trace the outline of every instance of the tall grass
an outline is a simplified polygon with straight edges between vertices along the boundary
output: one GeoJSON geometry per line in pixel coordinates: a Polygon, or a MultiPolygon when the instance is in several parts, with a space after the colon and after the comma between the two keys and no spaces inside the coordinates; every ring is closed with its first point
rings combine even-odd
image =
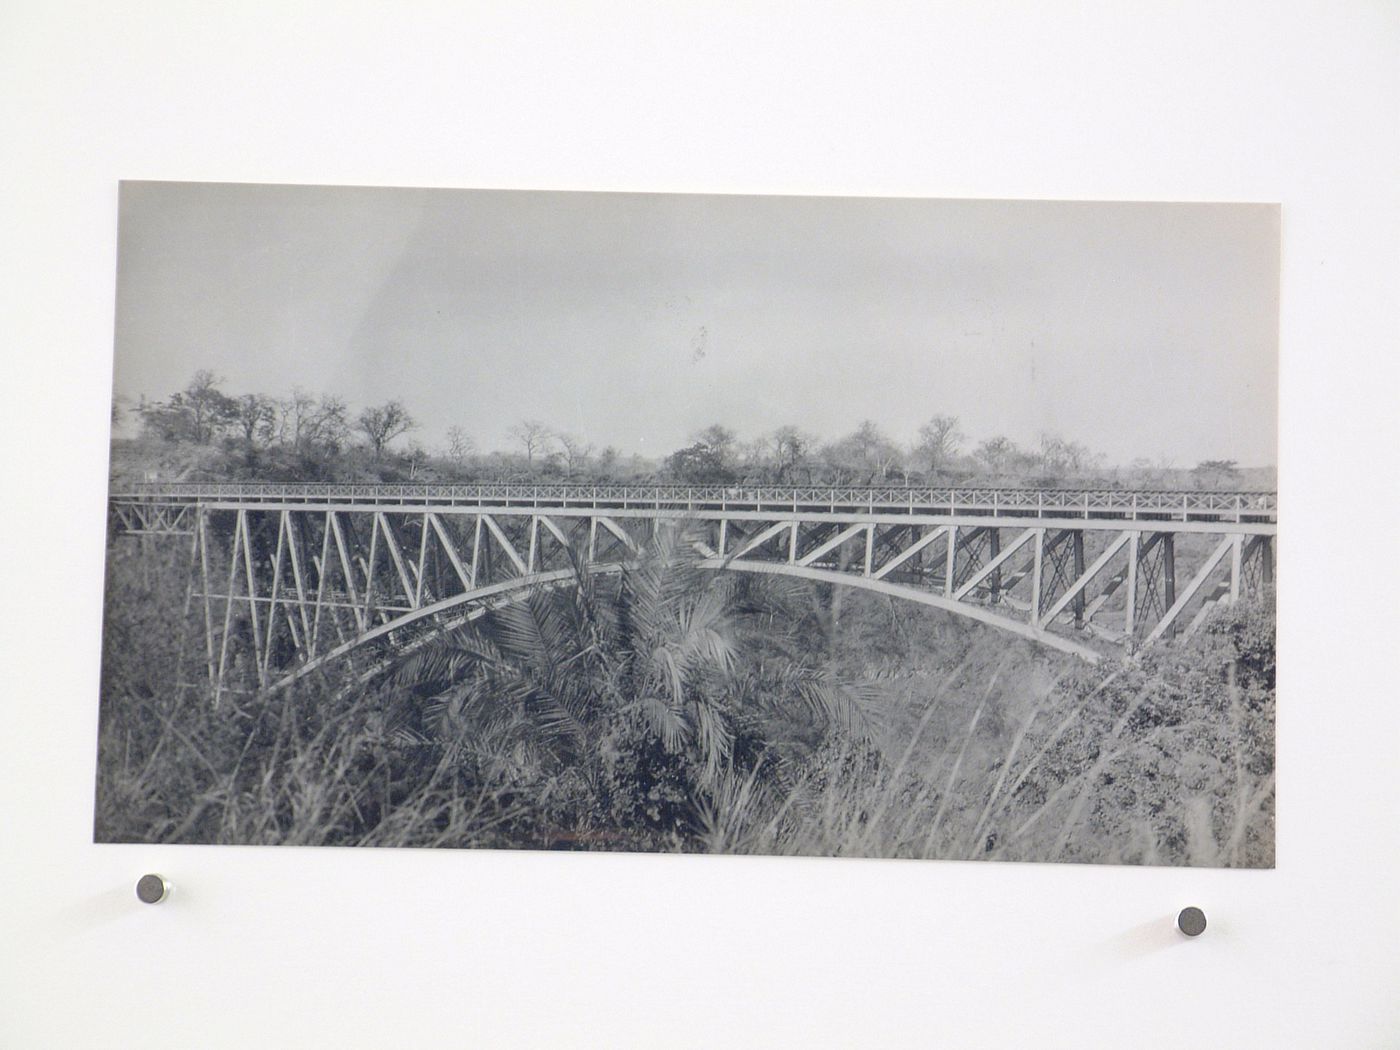
{"type": "Polygon", "coordinates": [[[963,690],[955,684],[927,698],[913,736],[892,763],[889,748],[872,751],[838,741],[812,757],[789,792],[775,798],[747,789],[730,793],[731,805],[706,826],[708,847],[729,853],[1238,866],[1271,866],[1273,859],[1273,776],[1270,759],[1255,747],[1254,764],[1233,772],[1227,719],[1217,726],[1168,722],[1159,715],[1166,697],[1179,698],[1154,669],[1111,670],[1095,683],[1088,675],[1047,683],[1030,695],[999,698],[1015,707],[1019,721],[993,730],[984,721],[994,689],[963,690]],[[966,719],[960,732],[945,733],[949,709],[966,719]]]}
{"type": "Polygon", "coordinates": [[[838,601],[821,586],[696,574],[673,536],[628,574],[533,596],[419,649],[370,686],[357,686],[353,669],[214,708],[186,656],[183,557],[118,542],[110,557],[95,827],[99,841],[655,850],[808,855],[1259,866],[1273,863],[1273,611],[1266,601],[1217,614],[1192,643],[1119,665],[1094,668],[949,618],[855,592],[838,601]]]}

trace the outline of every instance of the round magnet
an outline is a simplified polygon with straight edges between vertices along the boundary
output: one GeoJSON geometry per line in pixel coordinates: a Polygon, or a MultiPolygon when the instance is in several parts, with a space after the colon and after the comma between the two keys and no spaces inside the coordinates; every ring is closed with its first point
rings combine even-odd
{"type": "Polygon", "coordinates": [[[1177,924],[1179,929],[1185,936],[1192,937],[1199,936],[1206,929],[1207,921],[1204,912],[1199,908],[1194,906],[1183,909],[1177,917],[1177,924]]]}
{"type": "Polygon", "coordinates": [[[148,904],[157,904],[167,899],[171,891],[171,885],[164,877],[158,874],[146,874],[139,879],[136,886],[136,894],[139,900],[148,904]]]}

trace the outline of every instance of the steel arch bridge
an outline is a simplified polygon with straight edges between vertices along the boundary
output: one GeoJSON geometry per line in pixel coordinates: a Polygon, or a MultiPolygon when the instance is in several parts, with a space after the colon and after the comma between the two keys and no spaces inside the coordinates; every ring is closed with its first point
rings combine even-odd
{"type": "Polygon", "coordinates": [[[191,576],[189,599],[200,612],[202,661],[216,701],[226,690],[277,688],[358,649],[406,646],[538,587],[573,577],[572,549],[595,571],[614,571],[633,557],[664,522],[682,522],[706,569],[773,574],[862,589],[955,613],[1091,661],[1191,634],[1213,608],[1273,584],[1278,503],[1273,492],[1027,489],[789,488],[638,486],[239,484],[132,484],[113,489],[109,505],[113,536],[189,537],[191,576]]]}

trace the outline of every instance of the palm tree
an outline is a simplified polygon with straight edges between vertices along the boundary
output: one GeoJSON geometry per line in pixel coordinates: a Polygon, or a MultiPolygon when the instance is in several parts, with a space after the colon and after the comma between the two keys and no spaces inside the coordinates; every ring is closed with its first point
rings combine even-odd
{"type": "Polygon", "coordinates": [[[536,785],[542,807],[558,806],[556,844],[575,843],[636,848],[687,848],[693,844],[701,813],[732,792],[732,777],[757,780],[760,788],[779,773],[783,738],[815,726],[858,728],[865,722],[859,694],[802,663],[799,656],[771,643],[754,659],[764,624],[752,612],[763,603],[762,588],[703,568],[684,530],[662,530],[618,573],[591,572],[579,551],[572,552],[574,572],[564,584],[536,589],[402,659],[388,677],[399,729],[438,744],[490,773],[536,785]]]}

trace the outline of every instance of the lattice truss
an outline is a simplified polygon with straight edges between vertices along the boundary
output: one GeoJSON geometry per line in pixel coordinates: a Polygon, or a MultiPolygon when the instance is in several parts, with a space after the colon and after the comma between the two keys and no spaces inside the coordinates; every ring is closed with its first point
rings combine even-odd
{"type": "Polygon", "coordinates": [[[144,535],[174,535],[191,533],[194,527],[195,507],[194,503],[179,503],[140,501],[112,501],[110,508],[112,530],[120,534],[137,536],[144,535]]]}
{"type": "Polygon", "coordinates": [[[374,661],[533,588],[568,579],[583,565],[606,572],[635,557],[663,523],[678,523],[708,569],[779,574],[857,587],[954,612],[1093,660],[1113,649],[1129,651],[1193,632],[1214,607],[1271,585],[1274,571],[1273,524],[954,518],[882,515],[569,508],[280,504],[239,505],[113,504],[113,528],[118,534],[188,536],[191,555],[190,602],[203,643],[199,659],[215,693],[275,688],[337,658],[374,661]]]}

